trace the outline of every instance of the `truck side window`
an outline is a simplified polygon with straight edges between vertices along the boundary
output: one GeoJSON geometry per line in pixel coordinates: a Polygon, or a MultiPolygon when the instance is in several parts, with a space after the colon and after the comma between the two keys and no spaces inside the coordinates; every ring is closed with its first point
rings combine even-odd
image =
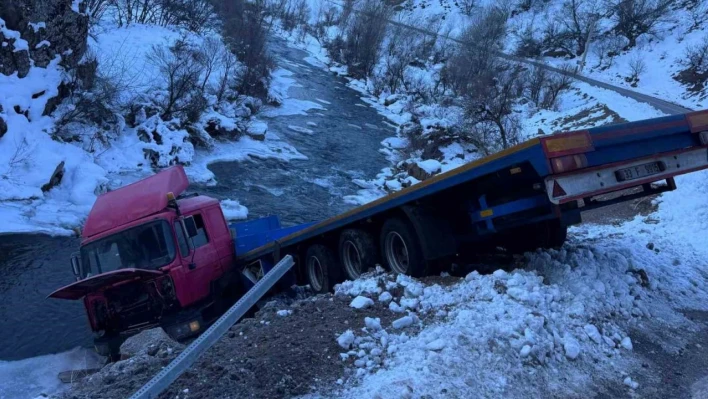
{"type": "Polygon", "coordinates": [[[184,229],[180,222],[175,222],[174,225],[175,230],[178,244],[180,250],[180,254],[184,257],[188,256],[189,252],[189,247],[184,229]]]}
{"type": "Polygon", "coordinates": [[[198,248],[205,245],[209,243],[209,240],[203,218],[201,214],[195,214],[193,216],[197,227],[198,235],[193,238],[194,248],[198,248]]]}

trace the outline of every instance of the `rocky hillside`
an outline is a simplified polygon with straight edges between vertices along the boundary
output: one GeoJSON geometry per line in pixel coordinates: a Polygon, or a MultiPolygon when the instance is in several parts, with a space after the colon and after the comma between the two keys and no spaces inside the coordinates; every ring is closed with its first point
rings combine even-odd
{"type": "Polygon", "coordinates": [[[81,2],[70,0],[49,0],[45,1],[27,0],[0,0],[0,40],[3,44],[0,48],[0,73],[7,75],[18,74],[19,79],[28,76],[31,65],[45,69],[56,56],[61,56],[61,65],[70,69],[78,66],[87,49],[87,42],[89,30],[89,17],[81,12],[81,2]]]}

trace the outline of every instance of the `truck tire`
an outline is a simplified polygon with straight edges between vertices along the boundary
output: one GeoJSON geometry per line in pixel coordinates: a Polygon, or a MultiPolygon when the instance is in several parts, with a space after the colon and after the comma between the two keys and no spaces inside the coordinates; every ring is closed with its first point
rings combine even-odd
{"type": "Polygon", "coordinates": [[[332,250],[325,246],[320,244],[316,244],[309,247],[306,253],[305,260],[305,275],[308,283],[315,293],[325,293],[330,292],[335,284],[341,281],[341,273],[336,256],[332,250]]]}
{"type": "Polygon", "coordinates": [[[508,242],[503,246],[508,250],[513,253],[521,254],[533,251],[539,248],[546,249],[557,249],[563,246],[567,238],[567,226],[561,224],[559,220],[550,220],[521,228],[515,231],[508,237],[508,242]]]}
{"type": "Polygon", "coordinates": [[[408,222],[398,218],[391,218],[386,221],[382,228],[380,240],[381,251],[382,257],[385,263],[392,272],[399,274],[404,274],[416,277],[425,277],[428,273],[427,262],[424,260],[414,228],[408,222]]]}
{"type": "Polygon", "coordinates": [[[350,280],[356,280],[365,272],[370,268],[375,267],[378,260],[378,251],[373,236],[365,231],[357,229],[348,229],[341,232],[339,243],[339,251],[341,263],[344,271],[344,277],[350,280]]]}

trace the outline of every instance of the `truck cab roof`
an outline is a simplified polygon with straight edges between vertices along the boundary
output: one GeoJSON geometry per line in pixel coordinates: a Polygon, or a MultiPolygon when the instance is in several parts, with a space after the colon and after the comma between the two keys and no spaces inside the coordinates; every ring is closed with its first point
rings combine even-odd
{"type": "MultiPolygon", "coordinates": [[[[166,169],[154,175],[115,190],[106,193],[99,196],[90,212],[82,232],[82,238],[86,239],[110,230],[157,213],[162,211],[168,206],[168,199],[167,194],[172,192],[176,197],[185,192],[189,184],[187,177],[182,166],[178,165],[166,169]]],[[[196,197],[184,202],[187,207],[204,200],[196,197]]]]}

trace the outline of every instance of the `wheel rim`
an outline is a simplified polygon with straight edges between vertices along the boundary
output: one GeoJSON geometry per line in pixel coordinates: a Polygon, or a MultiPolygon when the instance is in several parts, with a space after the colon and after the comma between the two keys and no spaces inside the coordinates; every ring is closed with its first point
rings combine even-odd
{"type": "Polygon", "coordinates": [[[354,243],[350,241],[346,241],[343,245],[343,261],[349,278],[354,279],[359,278],[362,272],[362,263],[360,254],[357,247],[354,243]]]}
{"type": "Polygon", "coordinates": [[[307,267],[308,265],[308,272],[310,283],[314,291],[320,291],[324,284],[324,274],[322,266],[318,258],[313,256],[308,259],[307,267]]]}
{"type": "Polygon", "coordinates": [[[404,239],[397,232],[393,231],[388,233],[385,240],[386,256],[389,265],[395,273],[403,274],[407,273],[409,266],[409,253],[404,239]]]}

